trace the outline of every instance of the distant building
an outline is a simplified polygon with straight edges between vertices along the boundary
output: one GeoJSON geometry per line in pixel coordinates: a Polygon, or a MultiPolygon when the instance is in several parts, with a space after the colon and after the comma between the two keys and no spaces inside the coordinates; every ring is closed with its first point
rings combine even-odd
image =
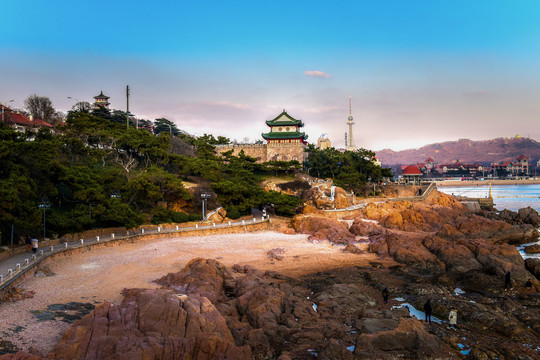
{"type": "Polygon", "coordinates": [[[0,112],[3,112],[2,118],[3,118],[5,124],[12,127],[14,130],[18,131],[23,132],[27,130],[34,131],[42,127],[53,128],[51,124],[40,119],[35,119],[30,115],[29,117],[19,112],[14,111],[10,108],[0,104],[0,112]]]}
{"type": "Polygon", "coordinates": [[[490,167],[492,172],[493,172],[494,176],[515,175],[526,175],[530,174],[530,168],[527,156],[520,154],[516,159],[516,161],[512,162],[508,161],[500,162],[493,162],[490,167]]]}
{"type": "Polygon", "coordinates": [[[317,143],[317,147],[323,150],[331,147],[331,143],[329,139],[326,136],[326,134],[323,134],[318,138],[317,143]]]}
{"type": "Polygon", "coordinates": [[[109,109],[109,106],[110,104],[108,100],[110,97],[107,96],[103,94],[103,91],[101,91],[100,95],[94,96],[95,101],[94,104],[94,108],[103,107],[101,108],[109,109]]]}
{"type": "Polygon", "coordinates": [[[353,126],[354,124],[352,115],[351,102],[351,96],[349,96],[349,115],[347,124],[348,126],[348,133],[346,133],[346,142],[345,146],[346,150],[351,151],[356,151],[357,149],[354,141],[353,132],[353,126]]]}
{"type": "Polygon", "coordinates": [[[270,127],[270,131],[261,135],[268,142],[265,144],[238,144],[216,145],[216,152],[221,153],[232,150],[235,155],[243,151],[245,155],[255,158],[257,162],[276,161],[286,161],[295,160],[302,163],[305,156],[304,149],[307,144],[306,140],[307,136],[304,132],[300,132],[300,128],[304,126],[303,122],[292,117],[285,110],[275,118],[266,121],[266,125],[270,127]]]}
{"type": "Polygon", "coordinates": [[[415,165],[409,165],[403,169],[402,176],[406,184],[419,184],[420,182],[420,178],[423,174],[419,167],[415,165]]]}

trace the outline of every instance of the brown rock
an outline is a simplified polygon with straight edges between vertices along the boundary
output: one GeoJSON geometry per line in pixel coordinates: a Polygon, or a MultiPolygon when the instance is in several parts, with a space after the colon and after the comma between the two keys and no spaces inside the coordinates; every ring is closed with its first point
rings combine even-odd
{"type": "Polygon", "coordinates": [[[532,245],[524,247],[524,251],[527,253],[533,254],[540,253],[540,246],[539,244],[535,244],[533,245],[532,245]]]}
{"type": "Polygon", "coordinates": [[[334,243],[345,244],[355,239],[354,235],[348,231],[347,226],[334,219],[325,217],[313,216],[305,217],[307,216],[297,216],[292,220],[292,225],[297,233],[311,234],[316,240],[324,240],[326,239],[334,243]]]}

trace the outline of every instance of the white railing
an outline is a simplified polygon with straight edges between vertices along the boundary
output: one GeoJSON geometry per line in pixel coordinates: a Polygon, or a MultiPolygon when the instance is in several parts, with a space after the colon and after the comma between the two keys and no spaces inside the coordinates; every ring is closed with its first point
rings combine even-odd
{"type": "MultiPolygon", "coordinates": [[[[245,227],[270,221],[270,218],[268,217],[253,218],[249,220],[243,220],[240,222],[231,222],[219,224],[212,223],[207,225],[201,224],[195,224],[195,226],[183,227],[176,226],[170,229],[166,229],[161,227],[147,229],[141,228],[134,231],[129,231],[123,236],[113,233],[107,236],[98,236],[86,239],[80,239],[71,243],[67,242],[41,249],[37,253],[32,254],[31,258],[25,259],[22,265],[15,260],[13,266],[10,266],[6,274],[0,274],[0,290],[7,286],[21,275],[49,256],[72,249],[92,246],[98,244],[125,239],[156,234],[167,234],[187,232],[209,230],[238,227],[245,227]]],[[[10,258],[4,258],[2,262],[9,262],[10,258]]]]}

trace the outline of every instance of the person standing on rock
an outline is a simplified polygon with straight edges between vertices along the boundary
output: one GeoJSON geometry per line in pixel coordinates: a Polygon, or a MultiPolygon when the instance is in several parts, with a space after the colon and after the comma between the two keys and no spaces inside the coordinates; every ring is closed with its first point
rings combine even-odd
{"type": "Polygon", "coordinates": [[[505,289],[507,289],[511,288],[511,275],[510,271],[507,271],[505,275],[505,289]]]}
{"type": "Polygon", "coordinates": [[[456,309],[452,309],[449,314],[449,324],[454,326],[457,325],[457,311],[456,309]]]}
{"type": "Polygon", "coordinates": [[[432,300],[428,299],[424,306],[424,310],[425,314],[426,322],[429,322],[431,325],[431,318],[432,310],[431,301],[432,300]]]}
{"type": "Polygon", "coordinates": [[[385,287],[382,292],[382,293],[384,304],[387,304],[388,302],[389,292],[387,287],[385,287]]]}

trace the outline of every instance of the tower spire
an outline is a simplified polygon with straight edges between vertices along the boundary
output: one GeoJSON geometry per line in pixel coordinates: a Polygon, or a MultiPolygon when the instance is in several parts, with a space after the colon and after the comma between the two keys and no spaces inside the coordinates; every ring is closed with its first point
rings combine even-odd
{"type": "Polygon", "coordinates": [[[354,142],[352,125],[354,124],[353,120],[352,111],[352,104],[351,95],[349,95],[349,115],[347,124],[348,126],[348,134],[345,146],[347,150],[352,151],[356,151],[356,147],[354,142]]]}

